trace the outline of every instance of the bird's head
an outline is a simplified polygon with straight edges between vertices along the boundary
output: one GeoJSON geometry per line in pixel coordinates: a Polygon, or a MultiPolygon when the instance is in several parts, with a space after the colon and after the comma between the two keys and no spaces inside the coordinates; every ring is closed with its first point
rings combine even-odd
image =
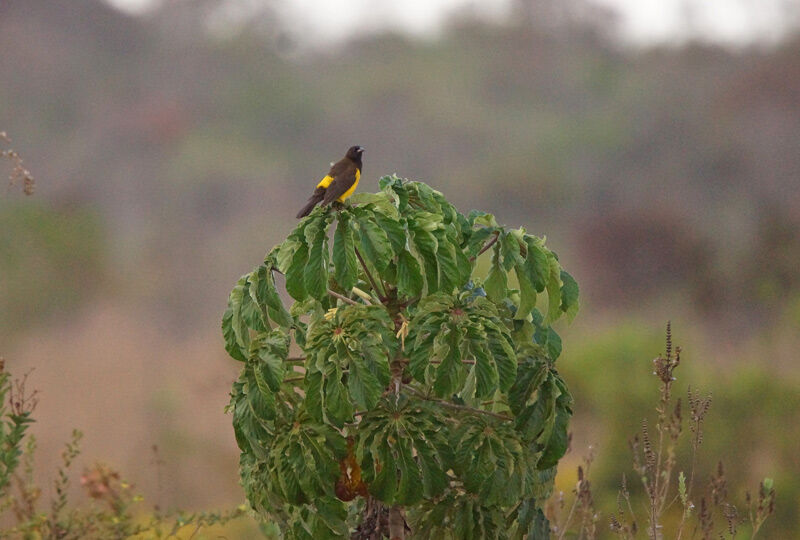
{"type": "Polygon", "coordinates": [[[364,147],[356,145],[349,148],[346,154],[346,157],[354,161],[359,162],[361,161],[362,155],[364,151],[364,147]]]}

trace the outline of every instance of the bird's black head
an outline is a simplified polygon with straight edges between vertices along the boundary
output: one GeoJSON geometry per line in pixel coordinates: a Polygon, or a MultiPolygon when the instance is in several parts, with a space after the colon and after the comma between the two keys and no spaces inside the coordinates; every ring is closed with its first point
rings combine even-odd
{"type": "Polygon", "coordinates": [[[361,164],[362,159],[362,155],[364,151],[364,147],[356,145],[349,148],[346,154],[346,157],[359,164],[361,164]]]}

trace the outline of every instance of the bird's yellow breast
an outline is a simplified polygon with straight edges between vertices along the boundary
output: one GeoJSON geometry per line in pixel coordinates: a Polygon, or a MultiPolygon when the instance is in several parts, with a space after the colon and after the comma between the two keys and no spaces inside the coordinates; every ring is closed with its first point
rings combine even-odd
{"type": "Polygon", "coordinates": [[[344,202],[347,198],[353,194],[356,189],[360,179],[360,169],[356,169],[355,180],[352,186],[340,196],[337,200],[340,202],[344,202]]]}

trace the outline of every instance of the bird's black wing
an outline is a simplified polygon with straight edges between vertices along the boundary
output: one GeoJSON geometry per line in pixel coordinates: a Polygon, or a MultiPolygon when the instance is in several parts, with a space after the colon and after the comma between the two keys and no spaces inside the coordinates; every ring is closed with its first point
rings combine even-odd
{"type": "Polygon", "coordinates": [[[325,191],[322,204],[326,205],[336,200],[349,189],[352,187],[356,180],[357,165],[352,161],[346,158],[334,164],[329,174],[334,179],[325,191]]]}

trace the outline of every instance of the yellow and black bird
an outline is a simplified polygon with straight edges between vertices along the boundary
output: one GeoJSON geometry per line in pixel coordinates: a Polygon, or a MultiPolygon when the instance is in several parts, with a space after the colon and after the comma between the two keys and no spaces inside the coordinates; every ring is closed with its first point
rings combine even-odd
{"type": "Polygon", "coordinates": [[[308,215],[317,204],[321,202],[323,206],[327,205],[335,201],[342,202],[354,193],[361,177],[363,147],[357,145],[349,148],[344,158],[333,164],[328,173],[319,183],[307,203],[297,214],[298,219],[308,215]]]}

